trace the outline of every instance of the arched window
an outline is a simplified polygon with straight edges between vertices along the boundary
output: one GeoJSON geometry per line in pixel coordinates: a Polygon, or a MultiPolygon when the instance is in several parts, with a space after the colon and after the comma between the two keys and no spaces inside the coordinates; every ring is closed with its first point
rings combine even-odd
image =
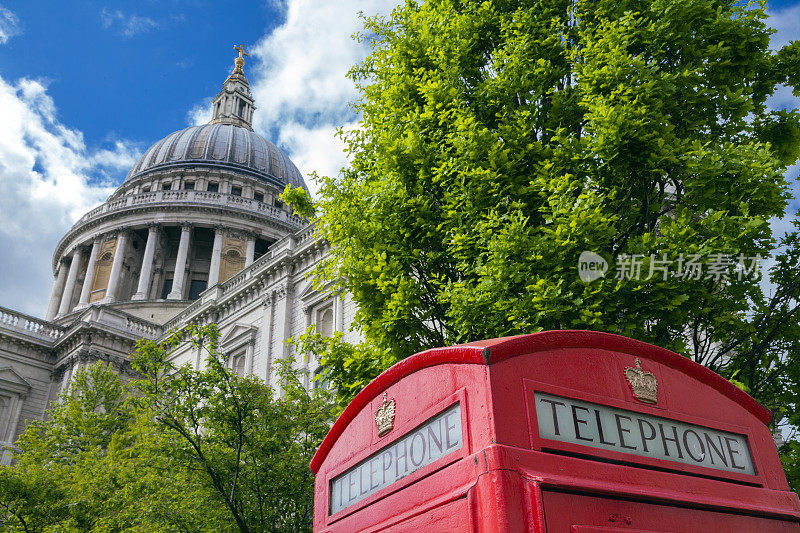
{"type": "Polygon", "coordinates": [[[317,319],[316,328],[318,333],[324,337],[331,337],[334,331],[333,316],[333,311],[332,307],[328,307],[317,312],[317,319]]]}
{"type": "Polygon", "coordinates": [[[242,352],[233,356],[231,363],[232,372],[241,377],[245,375],[246,353],[242,352]]]}

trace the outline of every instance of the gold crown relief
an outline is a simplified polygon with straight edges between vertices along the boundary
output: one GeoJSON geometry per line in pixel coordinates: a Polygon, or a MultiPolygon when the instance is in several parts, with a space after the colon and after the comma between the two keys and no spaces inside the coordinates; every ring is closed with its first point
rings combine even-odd
{"type": "Polygon", "coordinates": [[[626,367],[624,371],[626,377],[632,387],[635,398],[641,402],[654,404],[657,403],[657,380],[653,373],[642,370],[638,356],[635,360],[636,368],[626,367]]]}
{"type": "Polygon", "coordinates": [[[375,420],[378,431],[378,436],[381,437],[390,432],[393,428],[395,416],[395,399],[387,400],[387,393],[383,392],[383,404],[376,410],[375,420]]]}

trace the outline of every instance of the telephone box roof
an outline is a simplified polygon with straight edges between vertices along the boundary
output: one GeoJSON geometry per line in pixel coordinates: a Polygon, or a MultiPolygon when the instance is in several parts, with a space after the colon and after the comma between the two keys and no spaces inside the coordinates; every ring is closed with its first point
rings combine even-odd
{"type": "Polygon", "coordinates": [[[772,413],[740,389],[709,369],[677,353],[640,341],[608,333],[579,330],[558,330],[531,334],[484,340],[461,345],[431,349],[416,354],[392,366],[369,383],[350,403],[332,426],[310,463],[311,470],[316,474],[334,444],[357,414],[386,389],[404,378],[422,369],[443,364],[460,364],[491,365],[522,355],[562,348],[598,349],[625,353],[650,359],[677,370],[714,389],[739,404],[766,425],[772,420],[772,413]]]}

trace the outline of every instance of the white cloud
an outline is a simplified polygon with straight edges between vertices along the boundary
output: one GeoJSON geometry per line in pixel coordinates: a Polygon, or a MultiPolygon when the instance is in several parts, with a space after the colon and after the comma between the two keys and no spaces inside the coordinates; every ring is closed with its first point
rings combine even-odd
{"type": "MultiPolygon", "coordinates": [[[[800,40],[800,4],[780,10],[770,11],[770,16],[767,22],[769,26],[777,30],[771,37],[771,48],[776,51],[791,41],[800,40]]],[[[800,182],[798,178],[800,171],[800,163],[797,163],[787,169],[785,176],[789,185],[792,198],[789,202],[784,217],[770,220],[773,233],[778,241],[787,232],[795,229],[792,223],[797,217],[800,206],[800,182]]],[[[785,109],[800,109],[800,98],[795,97],[789,87],[779,86],[775,92],[767,101],[767,106],[774,110],[785,109]]],[[[762,287],[766,294],[773,294],[775,286],[765,278],[762,287]]],[[[775,264],[774,260],[770,259],[763,264],[765,272],[775,264]]]]}
{"type": "Polygon", "coordinates": [[[115,189],[111,175],[131,167],[137,152],[128,142],[117,141],[108,149],[92,150],[87,148],[81,132],[67,127],[58,121],[54,103],[42,81],[23,79],[11,84],[0,77],[0,107],[3,111],[3,119],[0,123],[0,209],[3,223],[0,227],[0,270],[3,274],[0,286],[0,304],[11,305],[18,310],[39,316],[44,314],[52,284],[51,257],[56,244],[76,220],[88,210],[103,201],[115,189]]]}
{"type": "Polygon", "coordinates": [[[18,17],[11,11],[0,5],[0,45],[7,43],[10,38],[21,33],[21,30],[18,17]]]}
{"type": "Polygon", "coordinates": [[[212,98],[206,98],[199,104],[190,109],[187,115],[188,124],[193,126],[206,124],[212,120],[212,98]]]}
{"type": "Polygon", "coordinates": [[[160,26],[155,20],[147,17],[135,15],[128,15],[119,10],[109,10],[104,7],[101,13],[101,22],[104,29],[116,28],[119,33],[125,37],[129,38],[139,34],[145,33],[160,26]]]}
{"type": "MultiPolygon", "coordinates": [[[[280,4],[284,9],[286,21],[254,46],[250,61],[245,68],[251,81],[251,88],[258,108],[254,117],[254,128],[284,149],[306,177],[314,170],[321,175],[336,175],[346,161],[341,141],[333,136],[336,128],[351,123],[357,118],[347,104],[354,101],[357,95],[354,85],[346,76],[347,70],[365,57],[369,47],[352,39],[351,35],[363,28],[358,13],[362,12],[369,16],[380,13],[387,14],[398,2],[394,0],[345,0],[334,2],[320,2],[316,0],[290,0],[280,4]]],[[[316,186],[308,180],[311,191],[316,193],[316,186]]]]}
{"type": "Polygon", "coordinates": [[[771,37],[771,46],[773,50],[777,50],[791,41],[800,40],[800,4],[796,4],[786,8],[775,10],[768,10],[769,18],[767,22],[769,26],[777,30],[771,37]]]}
{"type": "MultiPolygon", "coordinates": [[[[773,50],[777,50],[784,46],[790,42],[800,40],[800,4],[797,4],[784,9],[774,11],[770,10],[770,14],[767,24],[776,30],[771,37],[770,45],[773,50]]],[[[800,98],[795,97],[789,87],[783,86],[779,86],[774,94],[768,99],[767,104],[771,109],[795,109],[800,108],[800,98]]]]}
{"type": "MultiPolygon", "coordinates": [[[[281,145],[291,147],[290,156],[297,167],[303,171],[306,183],[311,191],[316,192],[319,186],[310,174],[315,171],[321,176],[329,176],[336,175],[345,162],[344,151],[344,144],[336,135],[337,127],[332,125],[320,125],[309,127],[293,122],[283,126],[280,130],[280,136],[277,142],[281,145]]],[[[355,123],[350,123],[344,126],[346,129],[355,127],[355,123]]]]}

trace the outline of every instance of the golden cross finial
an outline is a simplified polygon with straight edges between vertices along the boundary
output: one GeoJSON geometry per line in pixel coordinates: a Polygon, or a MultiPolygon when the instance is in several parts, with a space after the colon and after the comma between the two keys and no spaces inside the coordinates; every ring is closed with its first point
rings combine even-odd
{"type": "Polygon", "coordinates": [[[243,67],[245,63],[244,57],[250,56],[246,51],[243,44],[236,46],[236,44],[233,48],[239,52],[239,56],[235,60],[235,68],[234,72],[241,73],[243,74],[243,67]]]}

